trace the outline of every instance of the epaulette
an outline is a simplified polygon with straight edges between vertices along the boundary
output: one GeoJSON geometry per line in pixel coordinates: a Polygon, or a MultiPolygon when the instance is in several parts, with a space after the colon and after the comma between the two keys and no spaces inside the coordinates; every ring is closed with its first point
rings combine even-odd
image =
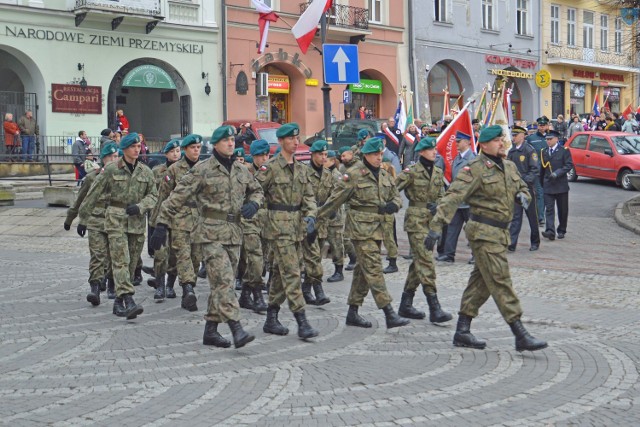
{"type": "Polygon", "coordinates": [[[487,159],[484,163],[486,167],[491,168],[493,168],[495,165],[492,161],[487,159]]]}

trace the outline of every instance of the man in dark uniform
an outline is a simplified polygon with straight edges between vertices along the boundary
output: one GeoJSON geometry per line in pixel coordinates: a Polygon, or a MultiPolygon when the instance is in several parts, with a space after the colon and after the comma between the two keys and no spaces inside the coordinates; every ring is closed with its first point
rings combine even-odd
{"type": "MultiPolygon", "coordinates": [[[[508,159],[515,163],[522,178],[527,185],[533,200],[536,200],[535,184],[539,177],[539,158],[533,147],[525,142],[526,129],[515,125],[512,129],[512,140],[513,146],[508,155],[508,159]]],[[[529,251],[534,251],[538,250],[540,243],[540,236],[536,211],[536,204],[532,202],[526,210],[526,214],[528,219],[531,232],[530,242],[531,244],[529,251]]],[[[516,249],[518,238],[522,225],[523,207],[516,203],[513,218],[510,227],[511,244],[508,247],[509,252],[514,252],[516,249]]]]}
{"type": "Polygon", "coordinates": [[[547,150],[542,150],[541,159],[541,164],[540,179],[543,184],[546,215],[546,227],[542,235],[550,240],[555,240],[556,234],[556,229],[554,228],[555,214],[555,206],[557,206],[559,224],[557,228],[557,235],[558,239],[564,239],[567,230],[568,212],[568,197],[569,187],[567,174],[573,167],[572,157],[570,152],[558,143],[559,139],[559,134],[554,131],[550,131],[546,137],[547,150]]]}
{"type": "MultiPolygon", "coordinates": [[[[549,127],[549,120],[545,115],[537,119],[537,132],[526,137],[526,142],[534,148],[539,158],[541,151],[547,148],[545,137],[549,127]]],[[[536,197],[535,201],[537,208],[538,221],[540,225],[544,224],[545,217],[544,208],[544,192],[540,180],[536,180],[535,187],[536,193],[536,197]]]]}

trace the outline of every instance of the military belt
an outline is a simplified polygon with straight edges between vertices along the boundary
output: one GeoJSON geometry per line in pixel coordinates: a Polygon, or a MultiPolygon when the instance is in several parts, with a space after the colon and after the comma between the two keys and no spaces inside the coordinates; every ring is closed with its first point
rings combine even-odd
{"type": "Polygon", "coordinates": [[[268,203],[267,205],[267,209],[270,210],[276,211],[295,212],[300,211],[301,207],[301,204],[295,205],[288,205],[272,203],[268,203]]]}
{"type": "Polygon", "coordinates": [[[509,222],[503,222],[479,215],[471,213],[470,216],[470,220],[480,223],[503,229],[505,230],[509,228],[509,222]]]}
{"type": "Polygon", "coordinates": [[[234,223],[240,223],[240,215],[236,215],[215,210],[211,209],[205,208],[202,214],[205,218],[211,219],[215,219],[229,222],[234,223]]]}
{"type": "Polygon", "coordinates": [[[110,201],[109,204],[110,206],[120,208],[126,208],[129,204],[127,203],[115,201],[110,201]]]}
{"type": "Polygon", "coordinates": [[[349,208],[356,211],[370,213],[379,214],[380,212],[380,208],[376,206],[356,206],[350,205],[349,208]]]}

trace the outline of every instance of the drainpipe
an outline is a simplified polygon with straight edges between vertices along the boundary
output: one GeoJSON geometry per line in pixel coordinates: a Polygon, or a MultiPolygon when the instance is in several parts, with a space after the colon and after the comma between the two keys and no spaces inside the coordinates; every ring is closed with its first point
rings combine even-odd
{"type": "Polygon", "coordinates": [[[418,108],[419,102],[419,94],[417,90],[417,80],[415,64],[415,51],[413,13],[412,14],[413,6],[413,0],[408,0],[408,8],[407,13],[409,17],[408,22],[408,35],[409,39],[408,43],[409,47],[409,60],[410,82],[410,90],[414,93],[413,101],[414,121],[416,117],[420,117],[420,113],[418,108]]]}
{"type": "Polygon", "coordinates": [[[221,0],[221,35],[222,47],[222,68],[221,66],[222,74],[222,107],[223,121],[227,121],[227,83],[226,85],[227,74],[226,70],[227,58],[226,50],[227,46],[226,29],[226,0],[221,0]]]}

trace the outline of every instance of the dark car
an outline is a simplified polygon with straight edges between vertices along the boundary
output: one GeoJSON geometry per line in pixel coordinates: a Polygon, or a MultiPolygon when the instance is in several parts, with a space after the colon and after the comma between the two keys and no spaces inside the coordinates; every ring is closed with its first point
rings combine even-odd
{"type": "MultiPolygon", "coordinates": [[[[372,120],[346,119],[348,120],[337,121],[331,124],[332,149],[336,150],[344,146],[351,146],[357,144],[357,134],[360,129],[365,128],[369,130],[374,134],[380,131],[381,124],[387,120],[382,119],[372,120]]],[[[313,136],[304,141],[305,145],[310,146],[317,140],[326,139],[324,129],[322,129],[314,134],[313,136]]]]}

